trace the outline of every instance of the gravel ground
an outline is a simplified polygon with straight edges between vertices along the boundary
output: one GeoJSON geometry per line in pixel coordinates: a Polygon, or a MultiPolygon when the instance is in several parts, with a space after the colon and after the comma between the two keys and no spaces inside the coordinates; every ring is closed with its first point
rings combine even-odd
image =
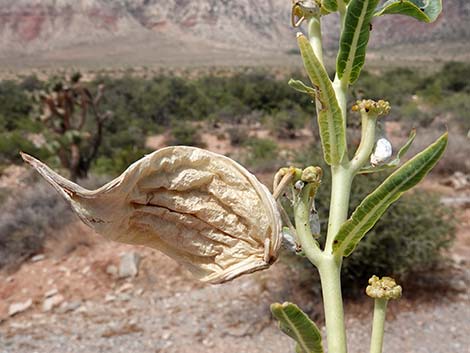
{"type": "MultiPolygon", "coordinates": [[[[7,353],[50,353],[147,352],[190,353],[234,352],[266,353],[293,352],[293,343],[288,337],[280,333],[270,318],[269,305],[273,300],[279,300],[283,293],[270,290],[263,281],[263,275],[255,275],[221,286],[212,286],[174,293],[168,296],[153,292],[144,293],[130,285],[127,290],[101,301],[86,301],[77,309],[71,312],[36,313],[15,317],[0,325],[0,352],[7,353]]],[[[468,298],[462,295],[456,299],[443,298],[437,305],[426,304],[413,310],[399,313],[387,323],[384,353],[428,353],[469,352],[470,342],[470,315],[468,298]]],[[[368,318],[358,318],[348,317],[347,322],[350,353],[368,352],[370,326],[368,318]]],[[[362,305],[364,310],[371,310],[371,305],[362,305]]]]}

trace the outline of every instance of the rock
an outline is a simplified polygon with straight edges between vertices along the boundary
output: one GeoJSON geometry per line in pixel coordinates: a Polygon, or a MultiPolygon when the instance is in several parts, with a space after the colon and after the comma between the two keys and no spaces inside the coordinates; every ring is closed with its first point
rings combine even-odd
{"type": "Polygon", "coordinates": [[[122,293],[130,290],[134,288],[134,285],[131,283],[126,283],[124,284],[116,290],[116,293],[122,293]]]}
{"type": "Polygon", "coordinates": [[[470,176],[463,173],[459,171],[457,171],[451,176],[446,179],[442,182],[443,184],[451,187],[457,190],[465,189],[466,187],[470,186],[470,176]]]}
{"type": "Polygon", "coordinates": [[[58,294],[57,294],[44,300],[42,308],[43,312],[48,312],[52,310],[53,308],[57,306],[63,302],[64,298],[62,295],[58,294]]]}
{"type": "Polygon", "coordinates": [[[8,312],[9,316],[13,316],[17,314],[25,311],[31,307],[33,302],[32,299],[28,299],[27,301],[23,302],[14,303],[9,306],[9,308],[8,312]]]}
{"type": "Polygon", "coordinates": [[[117,296],[117,300],[121,301],[122,302],[126,302],[131,300],[132,298],[130,294],[126,293],[119,293],[117,296]]]}
{"type": "Polygon", "coordinates": [[[37,255],[36,255],[31,258],[31,262],[37,262],[41,261],[45,259],[45,255],[43,254],[39,254],[37,255]]]}
{"type": "Polygon", "coordinates": [[[53,289],[52,289],[48,291],[44,294],[44,297],[47,298],[51,297],[57,294],[58,292],[59,291],[55,288],[53,289]]]}
{"type": "Polygon", "coordinates": [[[73,301],[71,302],[63,302],[60,306],[57,311],[60,313],[65,313],[76,310],[77,309],[81,306],[81,302],[79,301],[73,301]]]}
{"type": "Polygon", "coordinates": [[[106,273],[113,277],[116,277],[117,275],[118,270],[116,266],[114,265],[108,265],[106,268],[106,273]]]}
{"type": "Polygon", "coordinates": [[[120,260],[118,277],[121,278],[133,277],[137,276],[139,270],[139,266],[141,258],[139,254],[135,252],[130,252],[122,254],[120,260]]]}
{"type": "Polygon", "coordinates": [[[105,297],[105,302],[111,302],[115,300],[116,300],[116,296],[113,295],[108,293],[105,297]]]}
{"type": "Polygon", "coordinates": [[[450,280],[449,281],[448,285],[449,289],[450,289],[457,292],[463,292],[463,293],[467,292],[468,288],[467,285],[463,279],[457,278],[453,278],[450,280]]]}

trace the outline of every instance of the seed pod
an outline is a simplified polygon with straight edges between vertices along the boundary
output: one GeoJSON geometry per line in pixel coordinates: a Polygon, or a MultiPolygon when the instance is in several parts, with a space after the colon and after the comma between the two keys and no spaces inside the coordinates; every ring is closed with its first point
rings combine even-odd
{"type": "Polygon", "coordinates": [[[244,168],[227,157],[197,148],[180,146],[164,148],[144,157],[130,166],[122,175],[95,191],[87,190],[62,177],[41,162],[26,154],[22,154],[23,159],[36,169],[71,205],[74,210],[85,223],[107,238],[119,242],[149,246],[163,252],[185,266],[200,280],[212,283],[223,283],[243,274],[267,268],[276,260],[281,243],[281,224],[275,200],[266,187],[244,168]]]}

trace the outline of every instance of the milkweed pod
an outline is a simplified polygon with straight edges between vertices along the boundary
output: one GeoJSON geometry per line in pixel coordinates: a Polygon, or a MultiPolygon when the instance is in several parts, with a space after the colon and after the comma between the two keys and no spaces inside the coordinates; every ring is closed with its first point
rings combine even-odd
{"type": "Polygon", "coordinates": [[[144,245],[161,251],[185,266],[200,280],[212,283],[223,283],[243,274],[267,268],[276,260],[281,243],[281,223],[275,201],[268,189],[243,167],[228,157],[197,148],[179,146],[164,148],[144,157],[130,166],[122,175],[96,190],[87,190],[62,177],[41,162],[26,154],[22,154],[23,159],[38,171],[71,205],[73,209],[85,223],[107,238],[124,243],[144,245]]]}

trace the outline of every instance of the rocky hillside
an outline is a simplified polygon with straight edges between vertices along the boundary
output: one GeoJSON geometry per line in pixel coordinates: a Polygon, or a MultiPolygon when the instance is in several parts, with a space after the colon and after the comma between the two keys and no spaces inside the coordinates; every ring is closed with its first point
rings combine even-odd
{"type": "MultiPolygon", "coordinates": [[[[133,43],[152,41],[170,41],[201,45],[201,50],[206,50],[209,46],[230,49],[241,48],[251,50],[286,52],[294,46],[292,42],[292,30],[289,26],[290,0],[266,0],[262,1],[242,0],[42,0],[0,0],[0,57],[14,57],[24,53],[35,54],[67,48],[80,48],[85,45],[113,45],[122,42],[132,47],[133,43]]],[[[470,33],[468,22],[470,18],[470,3],[463,0],[445,1],[445,12],[435,24],[426,25],[402,16],[392,16],[376,19],[371,44],[376,47],[407,42],[447,41],[464,40],[470,33]]],[[[327,36],[325,43],[327,48],[335,48],[338,38],[333,28],[337,22],[337,17],[327,16],[325,31],[327,36]]]]}

